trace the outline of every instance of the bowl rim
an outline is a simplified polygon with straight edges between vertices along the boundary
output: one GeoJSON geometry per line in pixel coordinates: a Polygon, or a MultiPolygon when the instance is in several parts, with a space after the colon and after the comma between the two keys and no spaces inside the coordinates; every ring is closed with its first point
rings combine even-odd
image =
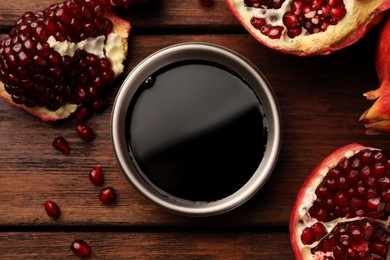
{"type": "Polygon", "coordinates": [[[145,197],[165,210],[179,215],[200,217],[216,215],[227,212],[239,206],[256,194],[268,179],[274,168],[279,156],[281,144],[281,119],[280,110],[273,90],[264,76],[254,64],[238,53],[225,47],[215,44],[203,42],[188,42],[171,45],[161,49],[148,56],[132,69],[123,82],[116,95],[111,114],[111,141],[116,158],[122,172],[133,187],[145,197]],[[250,179],[238,190],[225,198],[211,202],[191,202],[177,198],[173,199],[165,196],[151,187],[140,175],[133,164],[127,146],[125,130],[126,115],[131,101],[137,89],[147,77],[160,68],[178,61],[191,60],[195,59],[215,62],[232,69],[246,80],[257,96],[263,108],[268,125],[267,142],[263,157],[259,166],[250,179]]]}

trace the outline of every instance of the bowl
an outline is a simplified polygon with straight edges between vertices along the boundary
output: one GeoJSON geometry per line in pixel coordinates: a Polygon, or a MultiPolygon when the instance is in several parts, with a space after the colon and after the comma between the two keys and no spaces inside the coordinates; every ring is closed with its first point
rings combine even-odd
{"type": "Polygon", "coordinates": [[[265,183],[271,174],[277,161],[281,144],[281,124],[280,111],[273,91],[268,82],[256,66],[237,52],[219,45],[201,42],[189,42],[169,46],[152,54],[139,63],[127,76],[118,92],[113,106],[111,120],[111,135],[113,147],[118,163],[123,173],[133,187],[149,200],[167,211],[183,216],[202,217],[217,215],[233,210],[254,196],[265,183]]]}

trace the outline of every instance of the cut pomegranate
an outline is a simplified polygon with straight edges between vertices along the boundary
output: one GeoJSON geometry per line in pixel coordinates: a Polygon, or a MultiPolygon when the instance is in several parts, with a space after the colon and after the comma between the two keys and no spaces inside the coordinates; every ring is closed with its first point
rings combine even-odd
{"type": "Polygon", "coordinates": [[[60,209],[58,205],[53,201],[49,200],[48,200],[44,202],[44,207],[47,214],[49,216],[53,218],[58,218],[60,215],[60,209]]]}
{"type": "Polygon", "coordinates": [[[104,183],[105,179],[104,180],[104,175],[102,170],[101,167],[97,166],[91,170],[89,174],[89,178],[91,182],[92,183],[96,185],[100,185],[104,183]]]}
{"type": "Polygon", "coordinates": [[[77,256],[81,257],[85,257],[91,254],[91,250],[90,247],[84,240],[76,239],[76,240],[72,242],[70,247],[72,252],[77,256]]]}
{"type": "Polygon", "coordinates": [[[104,203],[109,203],[113,202],[116,198],[116,194],[114,188],[112,187],[106,187],[102,189],[99,195],[99,200],[104,203]]]}
{"type": "Polygon", "coordinates": [[[390,8],[390,0],[375,0],[367,1],[345,0],[226,0],[227,4],[235,16],[253,37],[263,44],[273,49],[286,53],[302,56],[327,54],[353,44],[361,38],[375,25],[383,18],[386,10],[390,8]]]}
{"type": "Polygon", "coordinates": [[[66,118],[85,102],[93,102],[104,92],[105,88],[113,82],[114,78],[121,74],[124,68],[123,63],[126,57],[127,49],[127,41],[130,29],[130,24],[116,16],[112,13],[109,6],[103,3],[103,0],[68,0],[59,4],[54,4],[42,11],[25,13],[16,23],[9,36],[0,41],[0,96],[12,104],[21,108],[45,120],[56,120],[66,118]]]}
{"type": "Polygon", "coordinates": [[[381,84],[378,89],[364,93],[364,95],[370,102],[373,105],[362,114],[359,120],[365,124],[366,130],[366,134],[373,135],[373,134],[390,133],[390,62],[389,58],[390,52],[390,17],[388,17],[385,22],[380,35],[376,51],[376,68],[378,79],[381,84]]]}
{"type": "Polygon", "coordinates": [[[390,155],[379,149],[366,147],[358,144],[350,144],[335,151],[321,162],[308,177],[298,194],[291,214],[290,225],[290,238],[296,259],[389,259],[390,233],[390,155]]]}
{"type": "Polygon", "coordinates": [[[65,154],[67,154],[71,151],[70,150],[69,146],[65,138],[61,136],[57,137],[53,140],[52,145],[58,150],[65,154]]]}
{"type": "Polygon", "coordinates": [[[95,138],[95,134],[93,130],[88,126],[84,124],[80,123],[76,125],[76,130],[81,139],[85,140],[86,141],[91,141],[95,138]]]}

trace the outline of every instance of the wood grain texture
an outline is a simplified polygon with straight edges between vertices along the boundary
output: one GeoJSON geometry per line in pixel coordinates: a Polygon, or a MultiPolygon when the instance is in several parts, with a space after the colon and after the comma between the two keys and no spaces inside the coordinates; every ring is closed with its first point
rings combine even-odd
{"type": "Polygon", "coordinates": [[[0,233],[0,253],[3,259],[13,259],[17,258],[30,259],[77,259],[69,249],[71,243],[76,239],[81,239],[87,242],[91,248],[91,255],[86,259],[262,259],[279,260],[294,259],[288,242],[287,234],[281,233],[232,232],[227,230],[223,232],[209,232],[205,231],[195,232],[93,232],[61,232],[57,233],[29,232],[12,233],[8,232],[0,233]]]}

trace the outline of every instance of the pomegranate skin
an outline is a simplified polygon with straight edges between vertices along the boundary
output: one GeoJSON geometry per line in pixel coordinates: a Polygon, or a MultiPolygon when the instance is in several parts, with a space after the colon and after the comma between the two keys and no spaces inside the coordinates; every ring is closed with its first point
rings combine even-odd
{"type": "Polygon", "coordinates": [[[290,240],[296,259],[388,259],[389,255],[390,235],[389,225],[390,221],[390,188],[389,155],[377,148],[366,147],[359,144],[353,143],[340,148],[324,159],[312,172],[307,178],[297,195],[290,217],[290,240]],[[325,200],[334,200],[332,192],[322,187],[330,188],[337,194],[343,193],[348,194],[350,201],[342,207],[338,205],[345,200],[341,199],[334,204],[320,204],[325,200]],[[350,184],[351,189],[340,181],[345,177],[350,184]],[[333,185],[332,179],[338,179],[338,186],[333,185]],[[366,166],[371,167],[367,172],[366,166]],[[365,202],[357,203],[360,199],[365,202]],[[328,210],[330,214],[323,214],[328,210]],[[381,234],[380,236],[370,234],[381,234]],[[341,209],[339,213],[337,208],[341,209]],[[368,213],[370,209],[374,210],[368,213]]]}
{"type": "Polygon", "coordinates": [[[356,42],[360,39],[375,25],[384,17],[385,13],[390,7],[390,0],[360,1],[349,0],[337,1],[309,1],[312,5],[300,0],[271,1],[255,0],[225,0],[233,14],[243,26],[257,41],[270,48],[283,53],[300,56],[321,55],[325,55],[344,48],[356,42]],[[318,3],[339,4],[341,1],[343,7],[337,6],[337,11],[328,6],[315,10],[309,8],[315,8],[318,3]],[[300,13],[299,19],[292,19],[291,13],[300,13]],[[320,22],[330,16],[334,17],[325,23],[320,22]],[[270,1],[274,6],[263,7],[269,3],[270,1]],[[306,22],[310,22],[310,26],[305,26],[306,22]],[[305,21],[301,23],[302,17],[305,21]]]}
{"type": "Polygon", "coordinates": [[[388,16],[383,26],[378,42],[375,61],[378,80],[381,84],[378,89],[366,92],[363,94],[372,104],[370,108],[369,108],[360,116],[359,121],[363,123],[366,129],[366,134],[371,135],[387,133],[390,133],[390,57],[390,16],[388,16]]]}

